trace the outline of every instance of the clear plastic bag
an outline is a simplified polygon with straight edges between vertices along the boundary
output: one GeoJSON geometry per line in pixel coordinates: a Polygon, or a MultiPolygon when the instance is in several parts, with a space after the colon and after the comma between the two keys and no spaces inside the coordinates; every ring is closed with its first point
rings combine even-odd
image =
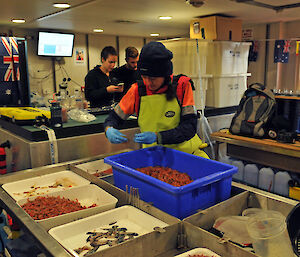
{"type": "Polygon", "coordinates": [[[94,115],[89,113],[85,110],[81,110],[76,108],[77,109],[73,109],[69,111],[68,112],[68,117],[73,120],[80,122],[90,122],[96,119],[96,117],[94,115]]]}
{"type": "Polygon", "coordinates": [[[224,233],[223,237],[233,242],[237,243],[241,245],[248,245],[252,244],[252,240],[248,233],[247,226],[247,222],[249,218],[250,217],[244,216],[227,216],[225,217],[221,217],[216,220],[213,226],[216,229],[224,233]]]}

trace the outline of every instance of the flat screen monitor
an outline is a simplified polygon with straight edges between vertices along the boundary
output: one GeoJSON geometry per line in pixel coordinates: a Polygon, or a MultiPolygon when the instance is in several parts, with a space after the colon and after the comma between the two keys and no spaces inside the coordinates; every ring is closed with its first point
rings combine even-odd
{"type": "Polygon", "coordinates": [[[74,36],[74,34],[59,33],[47,32],[39,32],[38,41],[38,55],[41,56],[65,57],[71,57],[73,52],[74,36]]]}

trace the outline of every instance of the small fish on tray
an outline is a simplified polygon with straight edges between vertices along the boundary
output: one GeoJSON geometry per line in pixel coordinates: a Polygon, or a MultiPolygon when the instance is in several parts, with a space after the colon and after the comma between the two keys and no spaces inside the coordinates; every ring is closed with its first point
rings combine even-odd
{"type": "Polygon", "coordinates": [[[128,232],[126,227],[118,227],[117,222],[113,222],[109,224],[109,227],[105,228],[99,228],[104,232],[91,231],[86,233],[88,236],[86,240],[86,242],[90,244],[73,250],[78,254],[82,254],[84,251],[88,251],[82,256],[87,256],[94,253],[98,250],[100,246],[108,245],[109,246],[113,246],[134,238],[134,237],[138,236],[138,233],[132,232],[128,232]]]}

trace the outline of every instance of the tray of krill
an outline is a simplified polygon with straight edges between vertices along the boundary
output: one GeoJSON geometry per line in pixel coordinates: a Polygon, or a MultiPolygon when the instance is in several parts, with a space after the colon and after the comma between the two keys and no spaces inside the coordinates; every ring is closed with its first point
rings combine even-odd
{"type": "Polygon", "coordinates": [[[64,191],[60,191],[42,195],[43,196],[35,196],[24,199],[17,200],[17,204],[22,207],[27,214],[33,219],[47,229],[74,220],[82,218],[106,211],[114,208],[119,200],[96,185],[86,185],[64,191]]]}
{"type": "Polygon", "coordinates": [[[11,197],[15,199],[18,205],[34,220],[47,229],[73,220],[85,217],[111,209],[115,207],[118,200],[114,197],[96,185],[92,185],[89,181],[69,170],[65,170],[49,174],[42,175],[31,178],[5,184],[2,187],[11,197]]]}
{"type": "Polygon", "coordinates": [[[17,201],[26,198],[35,196],[39,196],[50,193],[67,190],[73,188],[90,184],[90,181],[89,181],[69,170],[66,170],[53,173],[34,177],[4,184],[2,187],[9,195],[17,201]]]}
{"type": "Polygon", "coordinates": [[[163,228],[169,225],[162,221],[132,206],[127,205],[117,208],[95,215],[79,220],[50,229],[49,234],[53,237],[68,251],[75,256],[87,256],[94,253],[125,242],[156,230],[158,228],[163,228]]]}
{"type": "Polygon", "coordinates": [[[217,254],[206,248],[196,248],[194,249],[189,251],[181,254],[179,255],[174,256],[176,257],[221,257],[221,256],[217,254]]]}

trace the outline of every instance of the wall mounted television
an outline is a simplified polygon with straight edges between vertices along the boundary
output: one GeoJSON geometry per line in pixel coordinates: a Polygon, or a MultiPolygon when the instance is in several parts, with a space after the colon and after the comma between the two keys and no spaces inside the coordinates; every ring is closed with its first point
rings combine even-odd
{"type": "Polygon", "coordinates": [[[38,35],[38,56],[62,57],[71,57],[73,53],[74,39],[74,34],[66,33],[43,32],[40,31],[38,35]]]}

